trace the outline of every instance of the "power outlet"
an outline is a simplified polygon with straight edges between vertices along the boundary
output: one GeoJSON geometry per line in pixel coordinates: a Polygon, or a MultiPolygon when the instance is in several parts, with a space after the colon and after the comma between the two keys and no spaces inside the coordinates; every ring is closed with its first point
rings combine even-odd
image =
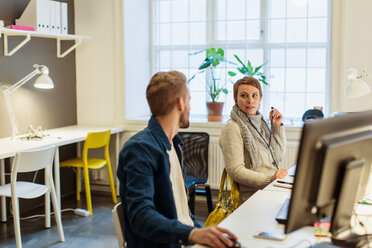
{"type": "Polygon", "coordinates": [[[84,209],[78,208],[77,207],[74,211],[74,214],[77,215],[85,217],[88,217],[90,214],[90,212],[84,209]]]}

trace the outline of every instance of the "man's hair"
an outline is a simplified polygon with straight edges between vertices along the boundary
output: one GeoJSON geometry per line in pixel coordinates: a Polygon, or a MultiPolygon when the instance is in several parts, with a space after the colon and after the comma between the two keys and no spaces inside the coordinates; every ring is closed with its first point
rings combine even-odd
{"type": "Polygon", "coordinates": [[[187,92],[186,78],[184,74],[177,71],[174,70],[166,72],[158,72],[152,77],[146,90],[146,98],[152,114],[155,117],[164,115],[170,113],[175,105],[178,98],[186,96],[187,92]]]}
{"type": "Polygon", "coordinates": [[[250,85],[258,89],[259,91],[260,96],[262,97],[262,91],[261,86],[259,82],[256,78],[248,76],[245,77],[236,81],[233,87],[234,98],[235,102],[237,102],[237,98],[239,86],[242,85],[250,85]]]}

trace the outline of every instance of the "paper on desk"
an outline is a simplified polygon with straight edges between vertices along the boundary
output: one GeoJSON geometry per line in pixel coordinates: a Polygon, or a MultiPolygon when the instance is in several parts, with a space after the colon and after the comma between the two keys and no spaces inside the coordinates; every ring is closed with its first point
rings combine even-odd
{"type": "Polygon", "coordinates": [[[358,204],[357,205],[355,209],[355,214],[360,215],[368,215],[366,216],[372,215],[372,205],[358,204]]]}

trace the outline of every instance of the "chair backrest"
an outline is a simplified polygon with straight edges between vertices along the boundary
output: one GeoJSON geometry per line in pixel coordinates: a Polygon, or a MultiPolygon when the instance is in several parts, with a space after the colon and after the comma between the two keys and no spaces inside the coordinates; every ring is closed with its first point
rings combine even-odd
{"type": "Polygon", "coordinates": [[[125,242],[124,223],[124,215],[123,211],[122,202],[119,202],[119,203],[115,205],[112,211],[113,219],[115,227],[116,234],[120,248],[125,247],[126,247],[125,242]]]}
{"type": "Polygon", "coordinates": [[[17,153],[13,162],[12,169],[12,173],[37,171],[38,170],[43,169],[52,164],[54,155],[55,147],[53,146],[49,146],[45,148],[38,150],[25,151],[23,152],[17,153]]]}
{"type": "Polygon", "coordinates": [[[89,132],[84,143],[83,152],[83,158],[85,158],[85,160],[88,156],[88,149],[96,148],[105,147],[105,154],[107,153],[108,155],[108,150],[111,133],[111,129],[107,129],[109,130],[98,132],[89,132]]]}
{"type": "Polygon", "coordinates": [[[183,150],[183,162],[186,169],[186,177],[191,178],[198,179],[199,183],[206,183],[208,176],[208,154],[209,138],[209,134],[205,132],[178,132],[179,135],[182,139],[184,143],[183,150]]]}

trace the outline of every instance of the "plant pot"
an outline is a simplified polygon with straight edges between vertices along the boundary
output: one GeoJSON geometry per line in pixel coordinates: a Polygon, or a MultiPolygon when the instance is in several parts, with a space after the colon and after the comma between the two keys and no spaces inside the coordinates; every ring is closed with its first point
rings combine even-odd
{"type": "Polygon", "coordinates": [[[207,102],[206,105],[207,105],[208,113],[208,121],[213,122],[221,122],[223,118],[222,117],[222,112],[224,103],[222,102],[207,102]]]}

